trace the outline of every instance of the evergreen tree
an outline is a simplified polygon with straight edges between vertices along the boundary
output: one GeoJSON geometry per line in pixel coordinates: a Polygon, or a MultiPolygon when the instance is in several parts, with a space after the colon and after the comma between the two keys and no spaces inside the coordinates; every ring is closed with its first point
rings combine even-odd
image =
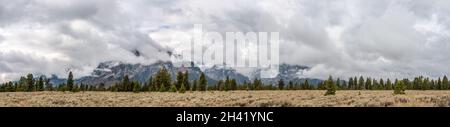
{"type": "Polygon", "coordinates": [[[72,91],[73,90],[74,82],[73,75],[71,71],[70,70],[68,77],[66,85],[67,84],[68,91],[72,91]]]}
{"type": "Polygon", "coordinates": [[[278,82],[278,88],[279,90],[283,90],[285,85],[283,79],[280,79],[278,82]]]}
{"type": "Polygon", "coordinates": [[[53,84],[50,83],[50,79],[46,79],[45,84],[45,90],[49,91],[53,91],[53,84]]]}
{"type": "Polygon", "coordinates": [[[193,80],[193,83],[191,84],[193,84],[191,88],[191,91],[198,91],[199,89],[198,84],[197,86],[198,82],[197,84],[198,81],[197,80],[193,80]]]}
{"type": "Polygon", "coordinates": [[[393,86],[392,88],[392,83],[390,79],[388,77],[386,84],[386,88],[384,89],[388,90],[392,90],[393,86]]]}
{"type": "Polygon", "coordinates": [[[337,87],[334,83],[333,78],[332,80],[332,76],[329,76],[328,80],[326,81],[325,82],[326,90],[327,90],[325,94],[325,96],[331,95],[335,95],[335,94],[337,87]]]}
{"type": "Polygon", "coordinates": [[[104,83],[100,83],[99,86],[98,90],[101,91],[105,91],[106,89],[105,88],[105,84],[104,83]]]}
{"type": "Polygon", "coordinates": [[[445,75],[442,80],[442,88],[440,89],[444,90],[448,90],[449,88],[449,84],[450,86],[449,81],[446,75],[445,75]]]}
{"type": "Polygon", "coordinates": [[[340,78],[337,78],[335,85],[336,85],[338,89],[341,89],[341,83],[339,82],[341,82],[340,78]]]}
{"type": "Polygon", "coordinates": [[[394,94],[405,94],[405,91],[406,87],[403,81],[397,81],[395,87],[394,94]]]}
{"type": "Polygon", "coordinates": [[[187,70],[186,70],[183,77],[183,83],[185,87],[186,90],[189,90],[190,88],[189,78],[189,74],[187,70]]]}
{"type": "Polygon", "coordinates": [[[58,91],[64,92],[67,91],[67,86],[64,82],[63,84],[58,85],[58,91]]]}
{"type": "Polygon", "coordinates": [[[360,90],[364,89],[365,81],[364,83],[364,78],[361,76],[359,79],[358,84],[358,88],[356,89],[360,90]]]}
{"type": "Polygon", "coordinates": [[[132,91],[132,87],[129,86],[132,86],[131,81],[130,83],[129,76],[127,75],[125,75],[122,80],[122,82],[119,86],[118,88],[119,92],[121,92],[132,91]]]}
{"type": "Polygon", "coordinates": [[[379,84],[380,89],[379,87],[380,90],[386,89],[386,87],[384,83],[384,81],[381,77],[380,79],[379,84]]]}
{"type": "Polygon", "coordinates": [[[172,85],[171,84],[170,91],[171,92],[177,92],[177,89],[175,85],[176,84],[172,85]]]}
{"type": "Polygon", "coordinates": [[[72,92],[79,92],[80,91],[80,87],[79,86],[75,84],[74,86],[73,84],[73,87],[71,91],[72,92]]]}
{"type": "Polygon", "coordinates": [[[167,69],[164,67],[162,68],[161,68],[158,72],[155,77],[156,82],[156,86],[160,88],[161,88],[161,85],[164,85],[165,88],[169,88],[171,85],[171,76],[167,69]]]}
{"type": "Polygon", "coordinates": [[[294,90],[294,83],[291,81],[289,81],[289,88],[287,89],[291,90],[294,90]]]}
{"type": "Polygon", "coordinates": [[[147,83],[147,84],[149,88],[147,89],[150,91],[157,91],[157,88],[159,87],[156,87],[154,82],[156,81],[154,81],[152,76],[151,75],[147,83]]]}
{"type": "Polygon", "coordinates": [[[260,80],[256,78],[255,78],[252,85],[253,86],[253,90],[261,90],[262,88],[262,84],[261,80],[260,80]]]}
{"type": "Polygon", "coordinates": [[[186,88],[184,84],[185,83],[182,83],[180,88],[179,93],[185,93],[186,89],[186,88]]]}
{"type": "Polygon", "coordinates": [[[44,91],[44,80],[42,76],[40,77],[39,77],[37,85],[37,89],[35,90],[40,91],[44,91]]]}
{"type": "Polygon", "coordinates": [[[406,85],[406,89],[412,89],[412,84],[409,80],[409,79],[406,78],[402,80],[405,85],[406,85]]]}
{"type": "Polygon", "coordinates": [[[177,89],[181,88],[181,84],[183,84],[184,80],[184,76],[183,72],[179,71],[178,72],[176,76],[176,84],[175,84],[177,89]]]}
{"type": "Polygon", "coordinates": [[[372,84],[372,82],[370,78],[368,76],[365,82],[365,90],[371,90],[372,84]]]}
{"type": "Polygon", "coordinates": [[[140,84],[136,82],[132,82],[133,88],[132,92],[133,91],[135,93],[137,93],[141,91],[141,85],[140,84]]]}
{"type": "Polygon", "coordinates": [[[87,89],[86,88],[87,85],[84,85],[82,82],[80,85],[80,91],[82,91],[83,92],[89,90],[87,89]]]}
{"type": "Polygon", "coordinates": [[[34,91],[35,87],[35,81],[32,74],[28,74],[26,79],[27,91],[30,92],[34,91]]]}
{"type": "Polygon", "coordinates": [[[348,83],[348,88],[349,90],[353,90],[354,88],[353,79],[354,78],[350,77],[348,83]]]}
{"type": "Polygon", "coordinates": [[[167,91],[165,87],[165,85],[160,85],[159,92],[166,92],[167,91]]]}
{"type": "Polygon", "coordinates": [[[15,92],[16,91],[14,86],[12,82],[7,82],[9,83],[5,83],[3,86],[5,87],[5,90],[3,91],[8,92],[15,92]]]}
{"type": "Polygon", "coordinates": [[[231,82],[228,76],[227,76],[225,80],[224,86],[223,90],[224,88],[224,91],[226,91],[230,90],[231,82]]]}
{"type": "Polygon", "coordinates": [[[436,90],[435,86],[436,88],[435,83],[436,82],[432,79],[430,82],[430,89],[434,90],[435,88],[436,90]]]}
{"type": "Polygon", "coordinates": [[[224,84],[223,80],[219,80],[217,84],[217,90],[219,91],[223,91],[224,89],[224,84]]]}
{"type": "Polygon", "coordinates": [[[375,90],[380,90],[380,87],[378,82],[374,77],[372,80],[372,88],[370,89],[375,90]]]}
{"type": "Polygon", "coordinates": [[[425,79],[422,84],[421,88],[423,89],[421,90],[429,90],[430,88],[429,78],[428,77],[426,78],[425,79]]]}
{"type": "Polygon", "coordinates": [[[438,90],[443,90],[441,78],[439,76],[437,83],[437,87],[436,85],[437,89],[438,90]]]}
{"type": "Polygon", "coordinates": [[[311,89],[309,84],[308,80],[305,80],[304,85],[305,86],[304,89],[306,89],[310,90],[311,89]]]}
{"type": "Polygon", "coordinates": [[[230,82],[230,86],[231,90],[237,90],[237,83],[235,79],[232,79],[230,82]]]}
{"type": "Polygon", "coordinates": [[[205,74],[202,72],[200,78],[199,79],[199,83],[200,91],[206,91],[207,82],[205,74]]]}

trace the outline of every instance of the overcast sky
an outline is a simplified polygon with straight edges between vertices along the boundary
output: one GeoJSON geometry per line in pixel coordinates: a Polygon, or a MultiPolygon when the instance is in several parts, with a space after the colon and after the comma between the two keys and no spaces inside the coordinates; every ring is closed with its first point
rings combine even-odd
{"type": "Polygon", "coordinates": [[[313,68],[305,74],[311,77],[324,77],[331,75],[343,77],[359,75],[382,77],[408,77],[418,75],[435,77],[450,73],[450,1],[446,0],[122,0],[0,0],[0,81],[15,80],[19,76],[28,73],[65,76],[68,70],[75,71],[77,77],[88,75],[100,62],[114,60],[118,60],[133,63],[143,63],[148,64],[160,59],[167,59],[167,54],[163,51],[183,48],[182,44],[169,43],[166,39],[176,32],[191,32],[195,24],[203,24],[203,28],[208,31],[227,32],[280,32],[281,61],[291,64],[307,65],[313,68]],[[133,54],[133,50],[139,50],[143,56],[137,57],[133,54]]]}

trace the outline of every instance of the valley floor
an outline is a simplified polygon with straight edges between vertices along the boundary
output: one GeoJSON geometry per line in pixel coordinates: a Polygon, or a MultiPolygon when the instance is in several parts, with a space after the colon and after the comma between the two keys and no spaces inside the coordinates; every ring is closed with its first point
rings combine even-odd
{"type": "Polygon", "coordinates": [[[193,107],[215,107],[219,106],[248,107],[386,107],[405,107],[428,106],[439,107],[450,107],[450,91],[406,91],[406,95],[392,95],[393,91],[337,91],[336,96],[322,96],[326,91],[314,90],[305,90],[291,91],[287,90],[285,91],[236,91],[222,92],[218,91],[196,92],[187,92],[183,94],[178,93],[160,92],[125,93],[115,92],[80,92],[76,93],[64,92],[33,92],[25,93],[21,92],[5,93],[0,93],[0,107],[22,107],[26,106],[39,107],[153,107],[157,106],[170,107],[178,107],[182,106],[193,107]]]}

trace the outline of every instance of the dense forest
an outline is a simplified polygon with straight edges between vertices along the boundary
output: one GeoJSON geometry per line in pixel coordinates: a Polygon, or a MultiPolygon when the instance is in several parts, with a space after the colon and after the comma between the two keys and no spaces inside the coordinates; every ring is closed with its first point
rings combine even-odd
{"type": "Polygon", "coordinates": [[[189,81],[189,72],[178,72],[175,81],[171,80],[171,76],[167,69],[163,68],[154,75],[149,77],[148,81],[143,83],[130,80],[127,75],[123,77],[121,81],[107,87],[103,84],[76,84],[72,72],[70,72],[66,82],[61,84],[51,84],[49,79],[45,79],[44,77],[35,77],[31,74],[20,78],[20,80],[16,82],[8,82],[0,85],[0,92],[23,92],[46,91],[69,91],[73,92],[88,91],[101,91],[124,92],[176,92],[183,93],[187,91],[209,91],[213,90],[220,91],[245,90],[327,90],[326,95],[334,95],[337,90],[394,90],[394,94],[404,94],[405,90],[450,90],[450,84],[447,76],[445,76],[436,80],[422,76],[416,77],[412,80],[407,78],[401,79],[377,79],[369,77],[352,77],[347,80],[338,79],[333,79],[332,76],[317,85],[313,85],[309,84],[307,79],[303,82],[295,82],[279,80],[277,84],[265,84],[259,79],[255,79],[251,82],[245,82],[241,84],[237,84],[236,80],[228,78],[221,80],[216,84],[208,84],[205,74],[203,72],[199,78],[200,79],[189,81]]]}

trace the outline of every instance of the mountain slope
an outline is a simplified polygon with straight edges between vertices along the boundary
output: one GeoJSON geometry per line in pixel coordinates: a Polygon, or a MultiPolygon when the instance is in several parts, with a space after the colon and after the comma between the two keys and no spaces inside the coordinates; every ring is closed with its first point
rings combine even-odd
{"type": "MultiPolygon", "coordinates": [[[[97,85],[103,83],[108,86],[121,81],[124,76],[127,75],[129,76],[131,80],[135,80],[144,83],[152,76],[156,74],[163,67],[169,70],[172,80],[175,81],[177,72],[181,71],[183,72],[188,71],[189,75],[189,80],[194,80],[199,78],[201,73],[204,72],[207,78],[208,84],[216,84],[218,80],[224,79],[228,76],[229,78],[234,79],[240,84],[245,82],[249,82],[255,78],[259,78],[262,70],[258,69],[252,72],[251,76],[247,76],[238,72],[232,68],[220,66],[214,66],[210,68],[205,68],[203,71],[192,63],[188,66],[176,66],[171,62],[166,62],[160,61],[149,65],[137,64],[133,64],[125,63],[117,61],[107,61],[99,64],[96,69],[94,69],[90,76],[83,77],[76,80],[77,83],[90,84],[97,85]]],[[[263,84],[270,84],[274,85],[281,79],[287,82],[289,81],[298,82],[303,82],[307,79],[310,84],[316,85],[323,80],[317,79],[304,78],[303,72],[310,68],[306,66],[297,65],[281,64],[279,67],[279,73],[273,78],[262,78],[263,84]]],[[[65,82],[65,79],[60,79],[53,75],[50,79],[53,84],[59,84],[65,82]]]]}

